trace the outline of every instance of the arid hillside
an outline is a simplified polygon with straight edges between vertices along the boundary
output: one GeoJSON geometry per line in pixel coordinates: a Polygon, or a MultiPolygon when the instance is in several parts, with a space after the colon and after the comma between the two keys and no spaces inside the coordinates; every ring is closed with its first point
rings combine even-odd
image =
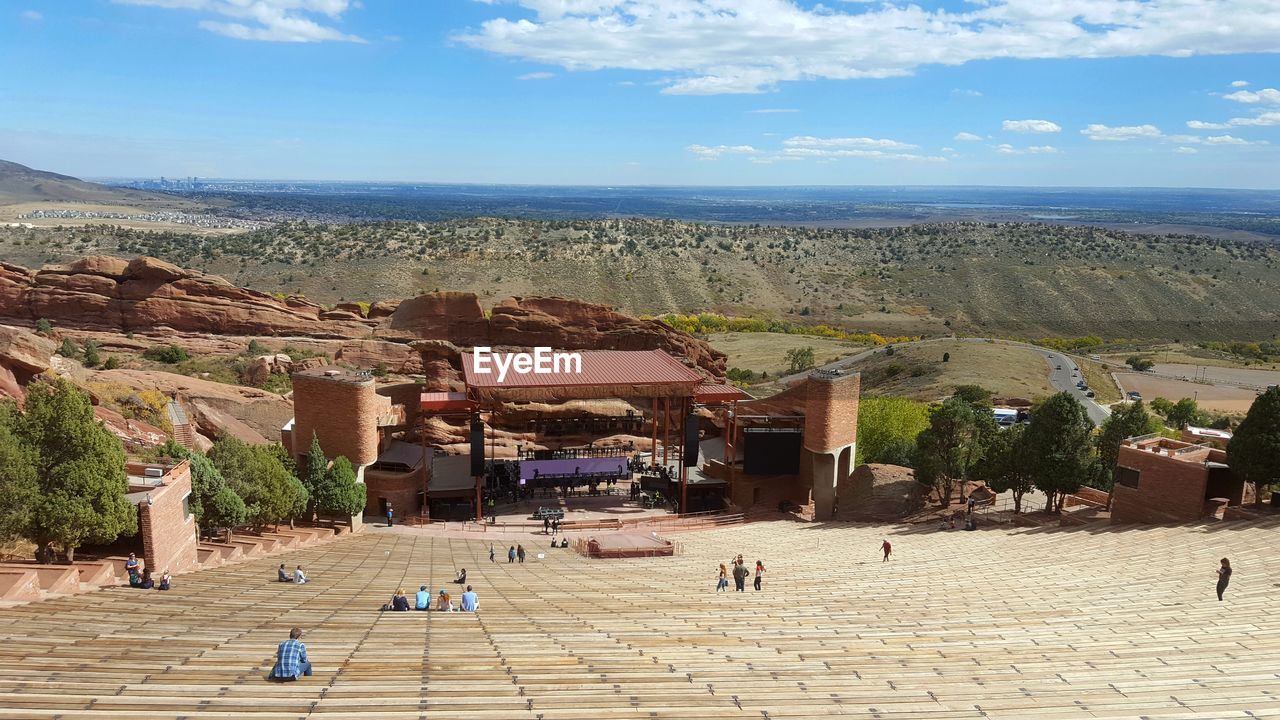
{"type": "Polygon", "coordinates": [[[952,223],[892,228],[839,229],[699,224],[665,220],[535,221],[478,218],[439,223],[383,223],[356,225],[281,224],[264,230],[216,236],[97,227],[33,229],[7,228],[0,232],[0,257],[34,266],[98,253],[129,257],[144,254],[225,276],[236,284],[269,292],[300,293],[326,306],[343,301],[369,302],[439,290],[473,292],[487,303],[511,295],[559,295],[614,305],[632,314],[715,311],[736,315],[759,314],[899,335],[962,334],[1029,337],[1095,335],[1107,338],[1178,339],[1238,339],[1272,337],[1280,331],[1280,246],[1194,235],[1139,235],[1111,229],[1019,223],[952,223]]]}

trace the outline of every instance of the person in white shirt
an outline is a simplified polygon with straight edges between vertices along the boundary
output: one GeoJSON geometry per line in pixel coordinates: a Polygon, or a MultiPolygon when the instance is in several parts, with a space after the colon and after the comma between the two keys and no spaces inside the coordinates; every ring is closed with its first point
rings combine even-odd
{"type": "Polygon", "coordinates": [[[299,564],[296,568],[294,575],[294,580],[296,584],[302,584],[307,582],[308,580],[301,566],[299,564]]]}

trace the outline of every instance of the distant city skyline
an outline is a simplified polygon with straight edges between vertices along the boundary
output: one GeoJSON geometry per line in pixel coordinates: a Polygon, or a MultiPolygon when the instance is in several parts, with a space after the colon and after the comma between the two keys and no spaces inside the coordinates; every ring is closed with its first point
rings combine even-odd
{"type": "Polygon", "coordinates": [[[0,159],[81,177],[567,185],[745,186],[934,185],[1280,188],[1280,15],[1273,0],[1182,0],[1160,3],[1021,0],[819,3],[812,0],[437,0],[427,3],[380,0],[14,0],[0,11],[0,159]]]}

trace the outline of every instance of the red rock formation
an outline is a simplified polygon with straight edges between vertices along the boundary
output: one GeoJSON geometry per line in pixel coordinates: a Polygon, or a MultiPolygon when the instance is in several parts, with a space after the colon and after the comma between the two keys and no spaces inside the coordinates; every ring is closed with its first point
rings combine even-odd
{"type": "Polygon", "coordinates": [[[168,329],[191,333],[261,335],[296,335],[343,338],[368,335],[374,325],[346,312],[326,320],[320,306],[300,298],[278,299],[271,295],[237,287],[219,277],[185,269],[151,258],[139,258],[127,263],[113,258],[89,257],[68,266],[47,266],[38,271],[0,262],[0,319],[30,324],[44,317],[55,324],[77,329],[117,331],[168,329]]]}
{"type": "Polygon", "coordinates": [[[55,351],[55,346],[50,340],[23,329],[5,326],[0,326],[0,397],[12,397],[20,404],[25,400],[25,392],[23,388],[30,379],[50,368],[52,357],[55,351]]]}
{"type": "Polygon", "coordinates": [[[544,345],[562,349],[659,349],[688,358],[711,375],[723,376],[726,358],[701,341],[657,321],[636,319],[602,305],[561,298],[512,298],[502,301],[487,318],[475,294],[452,292],[433,293],[402,301],[374,303],[365,318],[358,314],[359,307],[346,304],[328,311],[300,297],[278,298],[268,294],[237,287],[219,277],[185,269],[151,258],[141,257],[128,262],[111,257],[88,257],[68,266],[47,266],[37,271],[0,262],[0,320],[30,326],[43,317],[61,328],[78,332],[137,333],[184,344],[226,345],[226,336],[311,338],[312,342],[343,341],[332,353],[343,361],[368,368],[384,362],[393,371],[413,373],[429,370],[438,384],[450,381],[439,360],[457,366],[457,348],[479,345],[518,347],[544,345]],[[415,361],[405,344],[416,341],[448,341],[455,350],[447,354],[436,352],[415,361]]]}

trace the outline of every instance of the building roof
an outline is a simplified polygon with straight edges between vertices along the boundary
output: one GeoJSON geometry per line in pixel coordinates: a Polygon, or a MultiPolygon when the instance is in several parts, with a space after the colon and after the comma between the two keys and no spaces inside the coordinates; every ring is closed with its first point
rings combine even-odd
{"type": "Polygon", "coordinates": [[[415,470],[423,465],[426,459],[426,450],[421,446],[397,440],[392,442],[386,450],[377,457],[376,464],[383,465],[401,465],[411,470],[415,470]]]}
{"type": "Polygon", "coordinates": [[[1186,426],[1185,431],[1192,436],[1222,440],[1231,440],[1234,434],[1229,430],[1206,428],[1191,426],[1186,426]]]}
{"type": "Polygon", "coordinates": [[[739,388],[726,384],[702,384],[695,389],[694,399],[696,403],[705,404],[711,404],[731,402],[739,400],[748,400],[752,398],[739,388]]]}
{"type": "Polygon", "coordinates": [[[422,392],[420,396],[420,410],[428,412],[455,411],[471,410],[475,407],[475,403],[469,399],[466,393],[460,392],[422,392]]]}
{"type": "Polygon", "coordinates": [[[554,401],[572,399],[675,397],[692,397],[695,387],[704,380],[702,374],[661,350],[635,351],[600,350],[596,351],[575,351],[581,358],[581,372],[562,372],[516,374],[512,369],[499,383],[497,372],[481,373],[475,371],[473,353],[462,353],[463,372],[469,395],[472,399],[498,401],[554,401]]]}

